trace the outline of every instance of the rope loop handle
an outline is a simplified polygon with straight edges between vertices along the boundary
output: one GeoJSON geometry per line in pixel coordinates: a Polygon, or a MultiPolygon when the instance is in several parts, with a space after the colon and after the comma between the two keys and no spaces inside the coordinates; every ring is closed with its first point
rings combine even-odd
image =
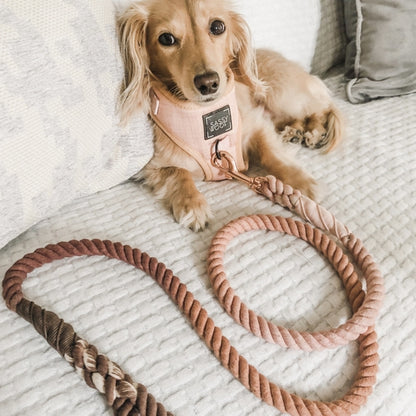
{"type": "Polygon", "coordinates": [[[346,344],[356,339],[367,331],[369,327],[373,326],[382,303],[383,287],[381,276],[372,258],[366,251],[359,240],[351,237],[345,240],[346,247],[362,273],[367,284],[367,295],[363,290],[354,266],[344,252],[334,241],[317,229],[307,224],[281,217],[262,215],[254,215],[246,217],[242,217],[228,224],[218,232],[212,241],[208,258],[208,272],[211,283],[220,302],[231,317],[252,333],[272,343],[285,347],[309,351],[335,347],[346,344]],[[266,320],[247,307],[235,293],[227,279],[224,264],[224,256],[227,245],[234,238],[241,234],[253,230],[260,230],[277,231],[298,237],[312,245],[327,258],[339,275],[343,283],[354,312],[353,316],[337,328],[321,332],[299,332],[278,326],[266,320]]]}
{"type": "Polygon", "coordinates": [[[231,317],[252,333],[270,342],[286,347],[309,351],[335,347],[346,344],[356,339],[373,325],[381,307],[384,294],[383,278],[376,264],[359,239],[354,236],[333,214],[309,198],[273,176],[251,178],[238,171],[236,164],[231,155],[224,150],[212,154],[212,164],[222,171],[227,177],[240,181],[272,201],[294,212],[310,224],[274,216],[256,215],[239,218],[231,222],[218,231],[211,243],[208,258],[208,272],[211,283],[220,302],[231,317]],[[337,328],[327,331],[311,333],[286,329],[271,323],[247,307],[235,293],[227,279],[224,264],[224,253],[229,242],[238,235],[253,230],[279,231],[302,239],[314,247],[326,257],[340,276],[345,288],[354,313],[351,318],[337,328]],[[362,289],[361,283],[353,265],[341,247],[351,256],[367,285],[367,295],[362,289]]]}

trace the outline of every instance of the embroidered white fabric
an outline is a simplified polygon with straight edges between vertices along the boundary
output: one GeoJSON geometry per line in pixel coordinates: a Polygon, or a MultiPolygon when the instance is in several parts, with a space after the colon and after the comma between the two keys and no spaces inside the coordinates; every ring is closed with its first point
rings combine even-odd
{"type": "Polygon", "coordinates": [[[0,191],[0,247],[38,221],[74,199],[114,186],[136,173],[152,156],[152,134],[145,115],[138,117],[129,128],[124,130],[119,127],[116,109],[117,95],[124,72],[119,55],[115,26],[114,9],[110,0],[81,1],[45,0],[41,2],[30,2],[23,0],[3,0],[0,9],[0,191]]]}

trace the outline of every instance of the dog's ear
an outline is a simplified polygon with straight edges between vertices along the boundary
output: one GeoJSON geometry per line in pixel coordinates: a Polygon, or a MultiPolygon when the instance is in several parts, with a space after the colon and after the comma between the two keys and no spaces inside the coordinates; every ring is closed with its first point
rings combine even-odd
{"type": "Polygon", "coordinates": [[[244,19],[238,14],[238,13],[232,12],[230,13],[232,26],[231,31],[231,44],[232,58],[230,66],[235,75],[237,80],[249,86],[255,96],[260,100],[265,94],[265,89],[264,85],[258,77],[255,50],[252,45],[250,30],[244,19]]]}
{"type": "Polygon", "coordinates": [[[124,12],[118,16],[119,41],[121,54],[123,60],[125,73],[124,79],[121,87],[119,103],[120,116],[122,124],[126,124],[130,117],[137,111],[141,109],[147,112],[149,105],[149,91],[150,87],[149,74],[149,59],[146,48],[146,30],[148,18],[148,13],[144,6],[139,3],[135,3],[124,12]]]}

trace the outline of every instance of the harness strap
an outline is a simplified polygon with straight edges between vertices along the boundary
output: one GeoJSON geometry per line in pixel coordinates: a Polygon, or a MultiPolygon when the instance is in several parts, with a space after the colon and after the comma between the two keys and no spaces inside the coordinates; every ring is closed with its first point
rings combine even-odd
{"type": "Polygon", "coordinates": [[[151,103],[150,116],[167,137],[196,161],[202,169],[206,181],[225,180],[226,176],[221,171],[211,164],[211,156],[217,142],[221,141],[221,148],[231,154],[240,170],[246,170],[247,166],[243,159],[241,121],[236,98],[234,80],[230,78],[225,94],[212,104],[200,105],[178,99],[168,92],[161,83],[154,81],[151,92],[151,103]]]}

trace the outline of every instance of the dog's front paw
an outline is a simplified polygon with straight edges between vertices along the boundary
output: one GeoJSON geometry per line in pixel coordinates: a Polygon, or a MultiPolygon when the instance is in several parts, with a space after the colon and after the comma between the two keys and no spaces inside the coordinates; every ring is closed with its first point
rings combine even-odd
{"type": "Polygon", "coordinates": [[[196,232],[203,230],[208,225],[208,221],[211,217],[211,212],[208,204],[202,194],[186,195],[175,199],[172,204],[172,210],[175,220],[180,224],[191,229],[196,232]]]}

